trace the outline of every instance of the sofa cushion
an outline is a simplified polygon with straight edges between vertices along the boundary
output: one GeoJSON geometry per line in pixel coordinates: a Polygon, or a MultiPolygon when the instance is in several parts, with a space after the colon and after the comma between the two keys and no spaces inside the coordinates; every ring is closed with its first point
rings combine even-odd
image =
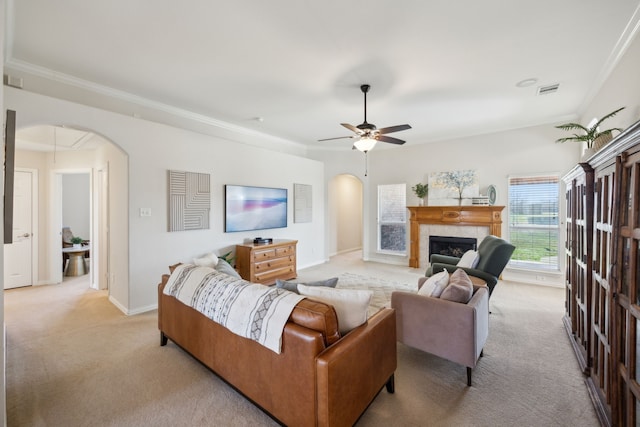
{"type": "Polygon", "coordinates": [[[298,290],[300,294],[325,303],[332,305],[337,313],[340,334],[344,334],[367,321],[368,315],[368,309],[373,292],[368,290],[342,289],[336,289],[325,287],[314,287],[298,284],[298,290]]]}
{"type": "Polygon", "coordinates": [[[218,258],[215,254],[211,253],[204,255],[203,257],[194,259],[194,264],[198,266],[208,267],[213,268],[215,268],[218,263],[218,258]]]}
{"type": "Polygon", "coordinates": [[[334,288],[338,281],[338,277],[318,281],[304,282],[301,283],[292,281],[287,281],[280,279],[276,279],[276,288],[282,288],[288,290],[292,292],[299,293],[297,288],[298,284],[302,284],[308,286],[321,286],[334,288]]]}
{"type": "Polygon", "coordinates": [[[467,250],[460,259],[460,260],[457,264],[458,267],[471,268],[475,268],[479,261],[479,253],[473,250],[467,250]]]}
{"type": "Polygon", "coordinates": [[[427,279],[422,286],[418,291],[418,294],[433,297],[440,297],[443,291],[447,286],[449,282],[449,274],[447,270],[443,270],[443,271],[432,276],[427,279]]]}
{"type": "Polygon", "coordinates": [[[241,277],[237,271],[227,262],[223,259],[219,259],[217,264],[215,267],[216,270],[222,273],[232,276],[232,277],[241,278],[241,277]]]}
{"type": "Polygon", "coordinates": [[[461,269],[456,269],[454,273],[451,274],[448,285],[441,294],[440,298],[446,300],[463,303],[467,303],[473,295],[473,283],[465,271],[461,269]]]}

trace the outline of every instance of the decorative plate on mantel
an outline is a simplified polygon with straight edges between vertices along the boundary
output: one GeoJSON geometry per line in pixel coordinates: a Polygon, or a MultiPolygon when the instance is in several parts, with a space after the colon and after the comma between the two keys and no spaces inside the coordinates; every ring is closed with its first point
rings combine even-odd
{"type": "Polygon", "coordinates": [[[487,196],[489,200],[489,204],[491,205],[495,205],[497,194],[496,187],[493,185],[489,185],[487,191],[487,196]]]}

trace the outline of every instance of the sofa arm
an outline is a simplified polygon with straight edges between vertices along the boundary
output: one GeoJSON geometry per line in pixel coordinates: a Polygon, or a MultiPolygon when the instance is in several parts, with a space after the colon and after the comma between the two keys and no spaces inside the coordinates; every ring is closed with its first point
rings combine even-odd
{"type": "Polygon", "coordinates": [[[456,269],[460,268],[465,271],[468,275],[480,278],[486,282],[491,292],[497,283],[498,278],[490,274],[480,270],[472,268],[460,267],[453,265],[438,263],[432,265],[431,269],[432,275],[440,272],[446,270],[450,273],[454,273],[456,269]]]}
{"type": "Polygon", "coordinates": [[[457,257],[438,254],[432,254],[430,257],[430,264],[439,263],[443,264],[456,265],[460,260],[461,259],[457,257]]]}
{"type": "Polygon", "coordinates": [[[350,426],[354,424],[387,382],[391,380],[397,366],[396,314],[394,309],[384,308],[373,315],[367,322],[351,331],[317,357],[317,376],[318,426],[350,426]]]}

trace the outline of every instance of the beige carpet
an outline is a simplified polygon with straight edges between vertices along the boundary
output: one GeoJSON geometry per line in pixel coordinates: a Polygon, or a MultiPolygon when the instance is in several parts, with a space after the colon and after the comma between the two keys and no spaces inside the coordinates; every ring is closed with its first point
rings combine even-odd
{"type": "MultiPolygon", "coordinates": [[[[267,426],[278,424],[171,342],[165,347],[160,347],[155,312],[127,317],[109,303],[104,292],[88,290],[82,280],[75,279],[61,285],[9,290],[5,292],[5,318],[7,330],[7,404],[9,426],[267,426]]],[[[398,344],[399,365],[396,375],[396,394],[389,394],[383,390],[357,424],[364,426],[597,426],[598,422],[562,324],[563,290],[501,282],[491,300],[490,335],[482,358],[473,375],[473,387],[466,387],[466,368],[398,344]]],[[[394,268],[400,284],[412,286],[406,279],[420,274],[403,267],[380,266],[378,275],[375,263],[362,263],[356,274],[367,277],[390,277],[394,268]]],[[[339,263],[311,268],[306,276],[319,277],[323,270],[331,275],[339,263]]]]}

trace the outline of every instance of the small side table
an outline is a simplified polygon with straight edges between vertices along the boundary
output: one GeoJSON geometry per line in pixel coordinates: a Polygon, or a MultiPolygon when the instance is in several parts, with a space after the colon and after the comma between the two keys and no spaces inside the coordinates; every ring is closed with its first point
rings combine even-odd
{"type": "Polygon", "coordinates": [[[90,251],[90,246],[83,246],[78,248],[72,247],[63,248],[61,252],[69,254],[69,259],[65,268],[64,276],[78,276],[86,274],[87,272],[84,255],[86,252],[90,251]]]}

